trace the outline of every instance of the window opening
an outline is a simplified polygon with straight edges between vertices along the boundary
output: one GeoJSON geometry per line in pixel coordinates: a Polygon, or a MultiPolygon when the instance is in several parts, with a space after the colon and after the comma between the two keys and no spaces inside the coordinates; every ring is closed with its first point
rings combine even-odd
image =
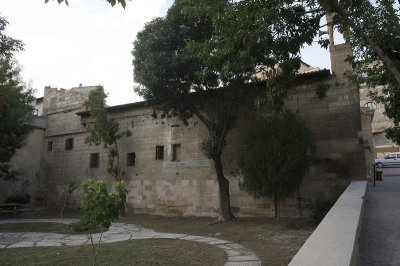
{"type": "Polygon", "coordinates": [[[132,153],[128,153],[127,156],[127,166],[135,166],[135,157],[136,157],[134,152],[132,153]]]}
{"type": "Polygon", "coordinates": [[[90,156],[90,168],[99,168],[99,154],[97,153],[91,153],[90,156]]]}
{"type": "Polygon", "coordinates": [[[73,148],[73,144],[74,140],[73,138],[69,138],[66,140],[65,149],[66,150],[72,150],[73,148]]]}
{"type": "Polygon", "coordinates": [[[172,161],[176,161],[177,162],[181,161],[181,144],[173,144],[172,147],[173,152],[172,161]]]}
{"type": "Polygon", "coordinates": [[[156,160],[164,160],[164,146],[156,146],[156,160]]]}
{"type": "Polygon", "coordinates": [[[53,142],[52,141],[48,141],[47,150],[48,151],[52,151],[53,142]]]}

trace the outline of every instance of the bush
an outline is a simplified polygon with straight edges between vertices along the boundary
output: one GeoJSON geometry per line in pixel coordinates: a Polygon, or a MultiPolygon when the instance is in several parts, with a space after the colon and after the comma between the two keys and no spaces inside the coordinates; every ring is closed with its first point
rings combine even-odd
{"type": "Polygon", "coordinates": [[[88,219],[84,216],[78,221],[70,224],[67,226],[76,232],[84,232],[95,231],[99,229],[95,226],[91,225],[88,219]]]}
{"type": "Polygon", "coordinates": [[[333,206],[335,201],[327,199],[325,195],[326,194],[322,192],[317,194],[316,195],[311,203],[312,217],[313,220],[316,225],[320,223],[332,207],[333,206]]]}
{"type": "Polygon", "coordinates": [[[5,199],[5,203],[11,203],[24,204],[28,204],[30,201],[30,196],[28,194],[22,193],[24,194],[17,194],[10,196],[5,199]]]}

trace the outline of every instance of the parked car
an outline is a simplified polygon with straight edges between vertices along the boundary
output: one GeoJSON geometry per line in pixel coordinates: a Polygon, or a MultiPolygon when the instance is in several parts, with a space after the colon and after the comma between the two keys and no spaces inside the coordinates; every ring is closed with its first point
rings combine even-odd
{"type": "Polygon", "coordinates": [[[396,166],[400,166],[400,152],[395,152],[387,154],[384,158],[382,158],[376,159],[375,162],[376,167],[381,168],[381,167],[396,166]]]}

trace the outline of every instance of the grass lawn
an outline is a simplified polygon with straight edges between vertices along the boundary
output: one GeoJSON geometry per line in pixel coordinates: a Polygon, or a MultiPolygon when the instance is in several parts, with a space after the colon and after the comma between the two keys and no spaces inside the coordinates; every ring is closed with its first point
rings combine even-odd
{"type": "MultiPolygon", "coordinates": [[[[261,259],[263,265],[287,265],[313,231],[314,227],[310,221],[306,219],[282,219],[278,222],[270,218],[241,218],[231,222],[209,225],[216,218],[204,217],[166,217],[153,215],[137,214],[133,214],[120,218],[118,222],[130,223],[153,229],[160,232],[175,233],[180,233],[204,236],[210,236],[225,240],[228,240],[242,245],[246,248],[255,252],[257,256],[261,259]]],[[[19,218],[58,218],[59,210],[47,210],[21,214],[19,218]]],[[[76,211],[66,210],[64,218],[78,218],[81,214],[76,211]]],[[[189,250],[184,250],[183,252],[179,251],[168,254],[176,258],[189,250]]],[[[226,264],[226,256],[223,250],[217,250],[223,252],[224,256],[221,265],[226,264]]],[[[153,259],[151,254],[147,259],[150,261],[153,259]]],[[[117,246],[124,242],[116,242],[117,246]]],[[[0,253],[0,257],[4,257],[3,253],[0,253]]],[[[198,263],[204,265],[208,265],[208,263],[198,263]]],[[[137,264],[145,264],[145,262],[141,262],[137,264]]],[[[2,216],[6,219],[10,217],[2,216]]],[[[105,252],[105,248],[100,248],[105,252]]],[[[4,265],[1,260],[0,265],[4,265]]],[[[188,241],[190,243],[196,243],[188,241]]]]}
{"type": "MultiPolygon", "coordinates": [[[[148,239],[146,240],[134,240],[105,244],[101,244],[97,260],[98,265],[224,265],[227,260],[227,255],[223,250],[207,244],[190,241],[165,239],[148,239]]],[[[85,245],[83,246],[40,247],[26,248],[22,248],[0,249],[0,265],[93,265],[92,245],[85,245]]]]}
{"type": "Polygon", "coordinates": [[[279,223],[275,219],[267,218],[240,218],[235,221],[209,225],[216,218],[202,217],[168,217],[140,214],[134,214],[120,218],[119,222],[131,223],[145,227],[151,228],[159,232],[180,233],[204,236],[210,236],[234,242],[240,244],[246,248],[255,252],[262,262],[262,265],[288,265],[291,260],[314,230],[314,227],[309,219],[282,219],[279,223]]]}

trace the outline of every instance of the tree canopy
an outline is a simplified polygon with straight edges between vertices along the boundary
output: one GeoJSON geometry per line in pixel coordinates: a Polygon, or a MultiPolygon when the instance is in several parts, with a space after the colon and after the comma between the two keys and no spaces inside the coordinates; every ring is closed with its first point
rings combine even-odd
{"type": "Polygon", "coordinates": [[[226,143],[226,138],[230,130],[234,127],[241,104],[244,99],[246,87],[232,77],[223,73],[210,70],[207,64],[201,61],[193,50],[188,48],[189,43],[201,41],[212,38],[212,25],[210,19],[205,15],[188,17],[183,14],[183,9],[188,1],[176,1],[169,10],[165,18],[157,18],[146,24],[143,30],[138,33],[132,53],[134,57],[133,61],[135,82],[140,83],[134,90],[140,95],[157,105],[163,111],[178,115],[186,125],[191,116],[196,115],[208,130],[209,137],[203,141],[202,147],[207,157],[213,160],[216,171],[220,194],[220,221],[230,220],[233,216],[230,209],[229,181],[225,178],[222,167],[221,156],[226,143]]]}
{"type": "MultiPolygon", "coordinates": [[[[387,131],[389,137],[400,144],[400,95],[400,62],[399,58],[400,14],[397,1],[391,0],[381,0],[375,1],[367,0],[353,1],[323,0],[315,1],[311,0],[298,2],[294,1],[277,1],[271,0],[255,1],[241,0],[237,1],[225,0],[190,0],[192,6],[186,8],[185,12],[189,15],[198,14],[207,14],[213,22],[213,38],[196,45],[197,52],[205,62],[214,62],[216,58],[220,58],[225,70],[249,75],[262,66],[272,67],[278,62],[283,71],[271,79],[267,81],[266,94],[269,104],[281,103],[299,65],[296,61],[300,58],[300,48],[305,44],[310,44],[317,35],[320,28],[327,25],[321,25],[321,18],[327,14],[334,15],[334,21],[327,27],[335,26],[352,46],[354,57],[349,59],[355,69],[351,79],[359,84],[364,83],[371,87],[379,85],[385,86],[381,95],[376,95],[375,99],[385,105],[386,115],[394,121],[395,126],[387,131]],[[272,44],[271,52],[263,47],[272,44]],[[284,67],[290,62],[289,67],[284,67]]],[[[329,39],[320,37],[319,42],[323,47],[329,46],[329,39]]]]}
{"type": "Polygon", "coordinates": [[[90,108],[90,114],[93,120],[93,122],[87,124],[86,129],[88,135],[85,139],[85,143],[98,145],[103,144],[105,148],[110,145],[114,146],[109,149],[108,155],[109,163],[107,171],[117,180],[121,181],[123,174],[120,167],[120,161],[118,147],[118,140],[124,136],[129,137],[131,134],[130,130],[120,130],[120,126],[118,122],[110,117],[108,112],[105,107],[105,103],[107,96],[104,92],[104,88],[99,85],[97,89],[90,91],[89,96],[88,104],[90,108]],[[117,161],[115,166],[115,160],[117,161]]]}
{"type": "MultiPolygon", "coordinates": [[[[106,0],[107,2],[111,4],[112,7],[116,5],[117,3],[121,4],[121,5],[125,10],[126,4],[126,2],[131,0],[106,0]]],[[[64,3],[68,6],[69,5],[68,0],[56,0],[59,4],[64,3]]],[[[49,1],[50,0],[45,0],[45,3],[48,3],[49,1]]]]}
{"type": "Polygon", "coordinates": [[[0,178],[11,179],[16,178],[17,172],[11,170],[9,162],[14,155],[17,149],[22,147],[26,138],[33,128],[32,123],[32,111],[31,102],[33,101],[32,90],[23,83],[20,74],[20,67],[13,57],[13,53],[23,49],[23,45],[21,41],[12,38],[3,34],[4,29],[8,23],[4,18],[0,17],[0,178]]]}
{"type": "Polygon", "coordinates": [[[247,141],[244,147],[239,154],[237,162],[243,179],[240,183],[240,188],[246,191],[256,198],[268,196],[273,196],[275,200],[275,217],[279,219],[279,198],[287,196],[299,187],[308,169],[309,161],[308,150],[311,144],[310,131],[308,127],[298,114],[285,109],[280,112],[276,112],[272,115],[259,117],[249,128],[247,134],[247,141]]]}

